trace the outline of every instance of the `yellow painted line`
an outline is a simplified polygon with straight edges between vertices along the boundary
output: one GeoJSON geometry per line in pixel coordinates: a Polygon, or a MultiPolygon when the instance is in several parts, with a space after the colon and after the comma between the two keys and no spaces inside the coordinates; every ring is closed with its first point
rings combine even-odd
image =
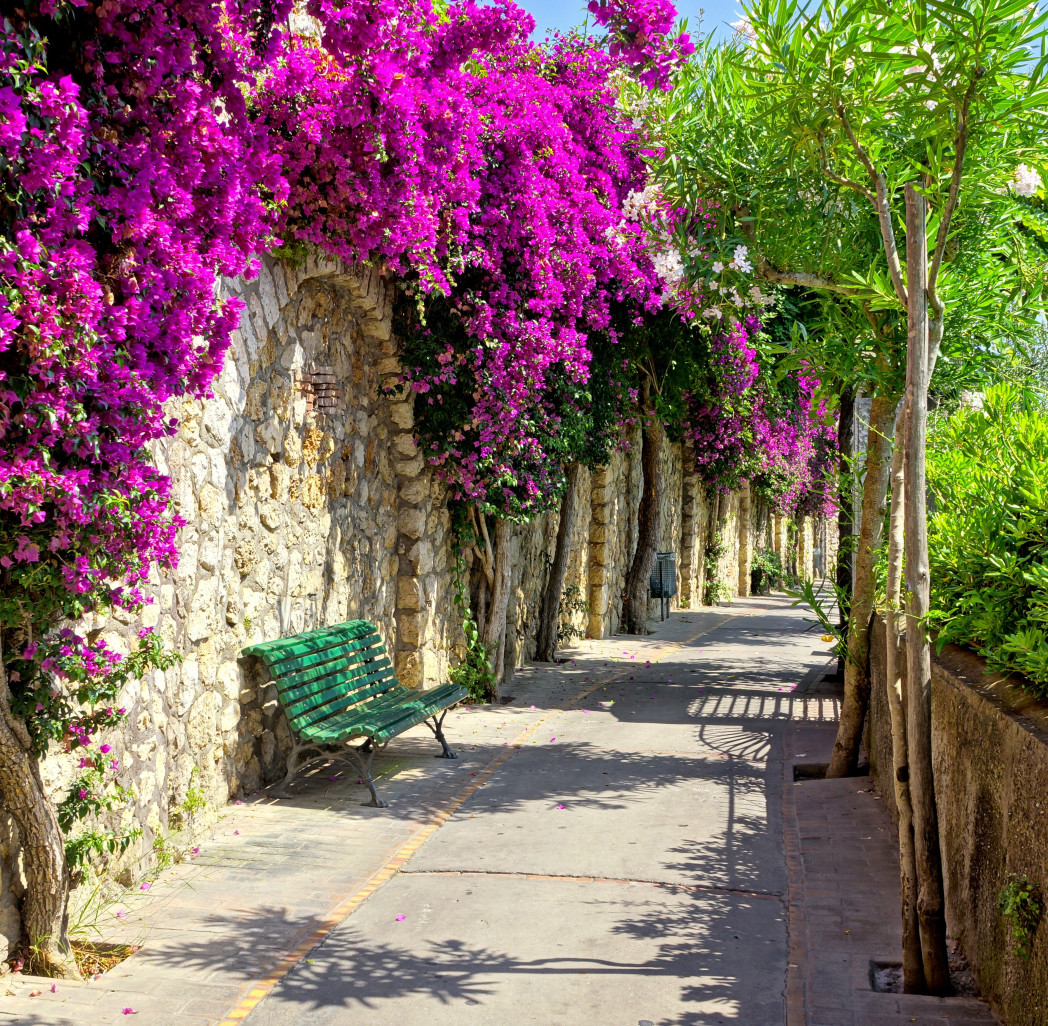
{"type": "MultiPolygon", "coordinates": [[[[589,686],[569,700],[564,707],[552,710],[522,732],[460,792],[438,811],[383,863],[367,882],[325,914],[318,925],[268,968],[265,974],[251,984],[247,992],[216,1026],[237,1026],[307,954],[323,941],[371,895],[396,874],[397,870],[484,784],[491,778],[498,769],[550,720],[566,711],[595,691],[626,675],[634,665],[589,686]]],[[[716,625],[691,635],[682,641],[670,643],[658,650],[653,662],[691,643],[705,634],[749,613],[740,613],[726,618],[716,625]]]]}

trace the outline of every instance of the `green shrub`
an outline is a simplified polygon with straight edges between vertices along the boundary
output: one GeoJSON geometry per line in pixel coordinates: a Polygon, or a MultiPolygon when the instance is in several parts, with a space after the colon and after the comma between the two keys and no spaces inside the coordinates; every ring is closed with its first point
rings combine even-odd
{"type": "Polygon", "coordinates": [[[755,594],[759,594],[766,588],[781,588],[784,583],[784,569],[780,554],[768,549],[760,551],[752,560],[750,569],[751,577],[751,591],[755,594]]]}
{"type": "Polygon", "coordinates": [[[1024,876],[1013,875],[1000,893],[998,899],[998,911],[1010,924],[1015,953],[1025,961],[1029,961],[1033,939],[1044,912],[1044,902],[1039,888],[1024,876]]]}
{"type": "Polygon", "coordinates": [[[971,647],[985,657],[992,668],[1025,674],[1025,686],[1041,697],[1048,697],[1048,420],[1044,395],[1009,385],[997,385],[987,391],[981,408],[966,408],[934,422],[929,437],[928,465],[929,507],[929,545],[932,595],[930,625],[940,629],[939,643],[954,642],[971,647]]]}

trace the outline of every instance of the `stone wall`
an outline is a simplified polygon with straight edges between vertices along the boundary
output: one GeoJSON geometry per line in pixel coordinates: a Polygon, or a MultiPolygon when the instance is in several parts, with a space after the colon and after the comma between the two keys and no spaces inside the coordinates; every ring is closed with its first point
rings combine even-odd
{"type": "MultiPolygon", "coordinates": [[[[391,329],[391,288],[376,271],[311,258],[298,267],[267,260],[255,282],[223,281],[222,292],[242,298],[247,307],[208,399],[174,401],[167,412],[180,423],[178,434],[154,446],[156,465],[171,477],[174,508],[185,523],[178,536],[178,570],[150,582],[151,603],[139,618],[87,619],[85,630],[126,652],[141,626],[153,626],[182,661],[127,687],[119,701],[130,711],[127,723],[109,739],[120,765],[119,781],[133,788],[136,800],[109,825],[143,827],[143,837],[115,869],[128,879],[147,873],[154,848],[178,829],[187,837],[204,830],[231,795],[253,791],[281,774],[289,733],[272,688],[259,678],[257,662],[239,657],[245,645],[356,617],[375,621],[392,651],[401,680],[413,685],[445,679],[451,649],[461,633],[452,609],[447,565],[449,521],[442,488],[414,450],[411,401],[391,401],[379,392],[384,377],[398,370],[391,329]],[[208,808],[190,815],[182,808],[191,788],[204,796],[208,808]]],[[[8,908],[20,885],[13,868],[18,839],[9,822],[0,822],[0,945],[14,940],[8,908]]],[[[59,797],[67,789],[76,760],[58,754],[43,761],[46,786],[59,797]]]]}
{"type": "MultiPolygon", "coordinates": [[[[975,969],[982,992],[1006,1026],[1041,1026],[1048,1021],[1048,917],[1043,918],[1034,938],[1029,962],[1016,955],[1008,924],[997,910],[998,896],[1012,874],[1024,875],[1048,893],[1048,707],[987,672],[983,661],[971,653],[949,645],[933,661],[932,710],[935,789],[944,867],[948,928],[975,969]]],[[[872,770],[887,808],[895,815],[890,722],[885,689],[885,629],[879,617],[873,629],[871,707],[866,739],[872,770]]]]}
{"type": "MultiPolygon", "coordinates": [[[[119,701],[130,711],[127,723],[109,739],[120,765],[119,781],[135,790],[134,806],[112,816],[112,827],[142,826],[144,836],[112,870],[127,881],[148,873],[155,846],[176,834],[183,843],[206,829],[229,797],[251,792],[282,776],[291,737],[263,665],[239,653],[250,644],[360,617],[378,625],[403,683],[419,688],[444,681],[462,639],[454,592],[448,494],[415,448],[413,400],[385,393],[400,370],[392,333],[392,287],[376,271],[312,257],[295,265],[265,259],[257,281],[222,281],[224,295],[241,297],[246,308],[210,397],[172,402],[167,413],[180,423],[178,434],[154,446],[156,465],[172,479],[174,509],[182,519],[179,568],[149,582],[153,601],[141,616],[90,620],[82,626],[117,650],[127,651],[141,626],[154,627],[181,662],[128,686],[119,701]],[[189,813],[185,807],[190,790],[203,796],[207,808],[189,813]]],[[[639,429],[605,467],[581,473],[566,584],[578,601],[569,616],[577,631],[601,638],[618,630],[624,581],[636,547],[641,475],[639,429]]],[[[662,454],[663,487],[657,549],[678,553],[679,593],[673,608],[700,605],[711,499],[691,472],[693,457],[678,444],[667,443],[662,454]]],[[[532,657],[541,601],[560,518],[556,511],[514,530],[506,661],[512,667],[532,657]]],[[[735,592],[747,593],[753,504],[736,494],[728,498],[721,524],[727,544],[720,572],[735,592]]],[[[0,947],[14,940],[18,839],[9,821],[0,816],[0,947]]],[[[64,795],[77,760],[58,754],[44,761],[45,782],[53,794],[64,795]]]]}

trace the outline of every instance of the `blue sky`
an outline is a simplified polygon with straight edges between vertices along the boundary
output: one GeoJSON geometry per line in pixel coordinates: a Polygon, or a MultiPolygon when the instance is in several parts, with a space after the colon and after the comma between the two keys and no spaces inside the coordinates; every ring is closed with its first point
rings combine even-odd
{"type": "MultiPolygon", "coordinates": [[[[547,28],[566,29],[582,23],[585,17],[586,0],[517,0],[519,5],[529,11],[536,21],[536,35],[541,37],[547,28]]],[[[741,7],[738,0],[678,0],[677,7],[679,15],[688,19],[692,29],[698,23],[700,9],[704,11],[702,22],[705,31],[710,32],[720,28],[723,32],[725,23],[737,20],[741,7]]]]}

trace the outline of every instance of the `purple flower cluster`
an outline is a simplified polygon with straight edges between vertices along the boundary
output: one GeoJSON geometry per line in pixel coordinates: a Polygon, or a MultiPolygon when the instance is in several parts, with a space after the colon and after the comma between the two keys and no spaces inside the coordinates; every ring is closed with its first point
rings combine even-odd
{"type": "Polygon", "coordinates": [[[676,37],[671,35],[676,17],[676,9],[670,0],[590,0],[588,7],[598,24],[608,27],[611,38],[610,51],[613,56],[621,59],[636,72],[640,81],[649,88],[668,89],[671,71],[679,62],[694,52],[694,46],[685,32],[676,37]]]}
{"type": "Polygon", "coordinates": [[[544,444],[557,436],[565,413],[550,391],[588,375],[587,333],[608,328],[610,303],[629,298],[642,309],[658,291],[642,234],[621,230],[623,200],[642,182],[640,144],[616,105],[615,74],[665,50],[659,35],[671,21],[642,5],[606,11],[611,43],[562,37],[537,47],[529,41],[532,19],[508,0],[461,0],[437,11],[429,0],[313,0],[291,17],[291,0],[28,0],[0,23],[0,173],[4,222],[0,241],[0,627],[44,640],[10,664],[19,709],[55,723],[40,734],[86,745],[93,732],[86,719],[67,735],[77,702],[96,700],[99,680],[112,677],[118,658],[79,638],[47,635],[56,621],[108,606],[140,607],[148,571],[175,565],[178,521],[169,508],[169,481],[154,469],[148,446],[178,427],[164,417],[164,403],[176,395],[206,395],[240,316],[239,303],[216,299],[217,276],[251,275],[257,254],[275,246],[317,245],[346,259],[378,262],[421,295],[445,297],[462,324],[466,341],[451,348],[441,376],[409,375],[406,384],[437,404],[462,373],[475,384],[471,407],[455,432],[439,439],[431,459],[461,494],[525,512],[555,485],[544,444]]]}
{"type": "MultiPolygon", "coordinates": [[[[0,29],[0,629],[42,642],[7,655],[18,712],[43,724],[35,736],[82,748],[122,714],[111,710],[114,682],[159,657],[158,641],[147,637],[131,671],[114,653],[53,625],[91,609],[141,606],[146,575],[177,560],[169,481],[153,467],[148,445],[178,428],[163,412],[172,396],[206,396],[240,316],[239,302],[216,299],[216,278],[252,274],[257,253],[315,245],[338,257],[381,265],[428,310],[440,302],[454,331],[419,330],[429,349],[404,375],[423,408],[445,411],[420,433],[423,450],[458,496],[510,515],[531,516],[557,492],[565,437],[586,406],[593,332],[612,332],[612,310],[625,303],[640,317],[673,297],[680,256],[671,249],[652,255],[644,228],[624,213],[644,187],[642,142],[617,100],[622,70],[664,88],[674,63],[691,51],[687,36],[671,37],[675,12],[667,0],[596,0],[592,7],[608,38],[569,36],[531,43],[532,19],[509,0],[458,0],[438,9],[430,0],[312,0],[292,15],[290,0],[26,0],[0,29]]],[[[797,465],[810,449],[800,425],[789,439],[754,399],[758,371],[750,322],[730,328],[715,345],[717,386],[693,410],[706,478],[726,488],[732,474],[755,474],[751,449],[760,446],[769,478],[797,465]]]]}
{"type": "Polygon", "coordinates": [[[424,406],[442,405],[453,390],[470,390],[458,420],[419,418],[422,448],[458,496],[513,515],[531,515],[557,491],[560,469],[548,459],[566,411],[550,396],[554,381],[586,382],[590,363],[587,335],[610,327],[610,304],[629,297],[640,309],[657,303],[661,293],[641,229],[624,225],[623,204],[644,178],[640,141],[616,103],[615,75],[622,65],[599,40],[560,36],[540,46],[528,41],[534,21],[507,0],[483,8],[470,0],[451,4],[439,19],[427,3],[356,2],[345,6],[310,0],[314,31],[293,39],[256,99],[258,113],[283,161],[289,195],[277,231],[287,244],[311,243],[348,260],[377,260],[421,300],[440,298],[459,319],[452,346],[446,333],[424,332],[432,350],[405,374],[403,385],[417,391],[424,406]]]}
{"type": "Polygon", "coordinates": [[[749,481],[774,511],[787,516],[830,515],[836,507],[834,480],[837,447],[835,423],[822,399],[817,397],[819,380],[805,373],[789,373],[776,382],[763,374],[754,341],[762,326],[752,315],[744,323],[736,322],[714,339],[710,348],[711,380],[704,395],[692,394],[689,401],[687,434],[693,446],[697,470],[704,481],[722,491],[730,491],[749,481]]]}
{"type": "MultiPolygon", "coordinates": [[[[137,606],[148,569],[174,564],[177,521],[169,510],[169,483],[153,466],[146,446],[176,428],[164,418],[163,402],[175,395],[204,393],[220,365],[240,310],[215,300],[216,275],[249,272],[250,254],[272,237],[272,200],[280,193],[279,161],[249,118],[245,94],[267,51],[249,13],[205,0],[76,2],[37,0],[0,23],[0,173],[4,222],[0,245],[0,556],[3,576],[0,627],[38,638],[57,619],[103,605],[137,606]]],[[[68,695],[42,682],[57,675],[72,681],[77,699],[90,698],[92,682],[109,674],[118,658],[72,634],[30,650],[16,671],[19,690],[38,689],[31,710],[69,719],[68,695]]]]}

